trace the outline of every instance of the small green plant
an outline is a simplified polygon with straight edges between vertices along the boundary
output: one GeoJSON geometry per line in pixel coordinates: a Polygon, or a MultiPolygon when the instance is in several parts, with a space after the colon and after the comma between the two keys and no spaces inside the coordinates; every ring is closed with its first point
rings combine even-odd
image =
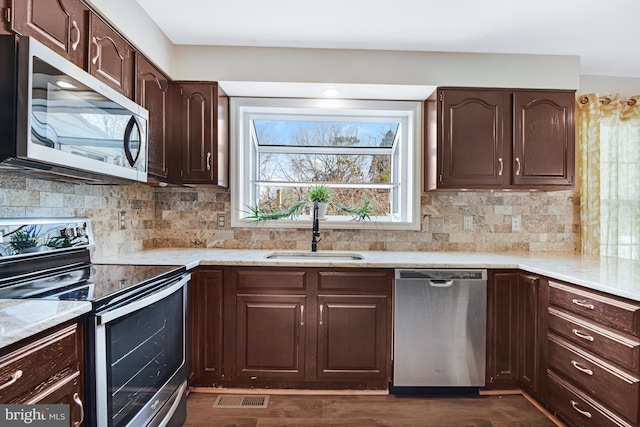
{"type": "Polygon", "coordinates": [[[351,219],[357,221],[370,220],[370,216],[373,212],[372,200],[363,195],[363,204],[355,207],[347,206],[338,203],[336,205],[341,211],[354,217],[351,219]]]}
{"type": "Polygon", "coordinates": [[[308,190],[307,194],[307,198],[312,202],[328,203],[330,201],[332,194],[328,187],[323,184],[318,184],[308,190]]]}
{"type": "Polygon", "coordinates": [[[286,209],[281,209],[268,212],[261,212],[258,206],[254,206],[244,205],[248,210],[242,212],[249,214],[247,218],[257,222],[270,220],[274,220],[286,218],[296,218],[299,214],[306,204],[306,201],[296,201],[293,205],[286,209]]]}
{"type": "Polygon", "coordinates": [[[15,251],[13,252],[19,253],[23,251],[28,248],[38,247],[41,243],[39,237],[38,238],[39,231],[38,227],[34,226],[30,226],[25,229],[19,229],[12,233],[10,239],[9,245],[15,251]]]}

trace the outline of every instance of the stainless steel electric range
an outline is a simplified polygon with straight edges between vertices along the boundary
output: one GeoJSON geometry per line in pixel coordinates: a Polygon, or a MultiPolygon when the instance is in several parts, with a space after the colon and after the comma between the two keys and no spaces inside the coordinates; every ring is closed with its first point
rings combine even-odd
{"type": "Polygon", "coordinates": [[[0,226],[0,299],[22,299],[29,298],[90,301],[93,309],[85,319],[86,342],[85,419],[89,426],[101,427],[181,425],[186,417],[186,380],[188,376],[185,353],[185,336],[187,283],[191,277],[184,266],[161,266],[106,264],[92,264],[90,258],[93,236],[90,220],[86,218],[54,218],[50,219],[0,219],[0,226]]]}

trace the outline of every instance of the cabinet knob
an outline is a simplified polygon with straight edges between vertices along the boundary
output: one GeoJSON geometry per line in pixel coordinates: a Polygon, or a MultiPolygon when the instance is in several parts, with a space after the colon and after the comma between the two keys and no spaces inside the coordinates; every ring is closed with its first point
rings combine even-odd
{"type": "Polygon", "coordinates": [[[572,301],[575,305],[592,310],[596,309],[595,308],[594,304],[588,303],[587,304],[587,300],[584,300],[572,299],[572,301]]]}
{"type": "Polygon", "coordinates": [[[575,369],[579,370],[579,371],[591,376],[593,375],[593,371],[592,370],[585,367],[578,362],[574,361],[576,360],[571,360],[571,364],[575,369]]]}
{"type": "Polygon", "coordinates": [[[572,329],[572,333],[578,337],[585,340],[593,342],[594,341],[594,337],[590,335],[586,334],[582,332],[577,329],[572,329]]]}
{"type": "Polygon", "coordinates": [[[76,51],[81,39],[81,33],[76,21],[77,20],[73,20],[72,23],[72,31],[75,31],[77,36],[76,37],[75,41],[72,42],[71,47],[73,51],[76,51]]]}
{"type": "Polygon", "coordinates": [[[0,390],[1,390],[15,383],[18,379],[22,377],[24,371],[20,370],[16,370],[10,377],[8,381],[1,385],[0,386],[0,390]]]}
{"type": "Polygon", "coordinates": [[[570,400],[570,402],[574,410],[586,417],[589,418],[593,417],[592,416],[591,413],[588,412],[580,409],[578,407],[578,403],[573,400],[570,400]]]}
{"type": "Polygon", "coordinates": [[[96,37],[93,37],[92,40],[92,45],[95,46],[95,55],[91,60],[92,64],[96,64],[98,59],[100,55],[100,46],[97,41],[96,37]]]}
{"type": "Polygon", "coordinates": [[[72,399],[80,409],[80,420],[73,423],[73,426],[75,427],[79,426],[83,423],[84,419],[84,408],[82,400],[80,398],[78,393],[74,393],[72,397],[72,399]]]}

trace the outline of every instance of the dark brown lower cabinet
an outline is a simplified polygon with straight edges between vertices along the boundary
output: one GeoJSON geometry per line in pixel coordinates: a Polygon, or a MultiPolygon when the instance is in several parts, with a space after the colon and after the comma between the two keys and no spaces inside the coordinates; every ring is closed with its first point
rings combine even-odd
{"type": "Polygon", "coordinates": [[[328,380],[361,379],[365,380],[377,378],[384,383],[386,379],[386,366],[388,359],[386,352],[388,339],[386,330],[387,322],[387,296],[318,296],[319,305],[317,373],[319,378],[328,380]]]}
{"type": "Polygon", "coordinates": [[[305,354],[306,330],[304,309],[306,305],[306,295],[236,295],[236,342],[233,378],[240,380],[251,380],[263,382],[281,379],[303,380],[305,376],[305,354]]]}
{"type": "Polygon", "coordinates": [[[192,274],[188,290],[188,336],[187,357],[190,362],[190,385],[211,387],[219,383],[222,378],[223,318],[222,310],[223,298],[223,270],[202,268],[192,274]]]}
{"type": "Polygon", "coordinates": [[[492,388],[500,389],[517,387],[517,376],[518,372],[517,363],[517,341],[518,337],[517,320],[517,304],[519,271],[490,271],[488,285],[488,307],[487,336],[488,340],[487,351],[487,385],[492,388]]]}
{"type": "MultiPolygon", "coordinates": [[[[391,355],[391,306],[392,270],[380,269],[347,269],[242,267],[224,269],[224,288],[222,373],[216,383],[228,387],[344,389],[387,389],[389,382],[391,355]]],[[[198,382],[199,376],[193,375],[193,385],[211,385],[198,382]]]]}
{"type": "Polygon", "coordinates": [[[488,357],[487,380],[488,386],[496,389],[507,388],[520,388],[537,397],[543,375],[541,367],[543,353],[544,329],[542,322],[546,308],[545,299],[545,291],[538,276],[517,271],[494,271],[489,274],[488,311],[488,357]]]}

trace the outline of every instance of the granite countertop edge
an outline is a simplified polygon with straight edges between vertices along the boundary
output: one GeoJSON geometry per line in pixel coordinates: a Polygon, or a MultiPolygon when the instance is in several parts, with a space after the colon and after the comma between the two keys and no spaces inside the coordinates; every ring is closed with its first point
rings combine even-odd
{"type": "Polygon", "coordinates": [[[0,350],[4,348],[44,331],[66,322],[74,320],[91,311],[92,307],[91,303],[86,301],[31,300],[25,299],[21,300],[15,299],[0,299],[0,350]]]}
{"type": "Polygon", "coordinates": [[[296,260],[284,259],[268,259],[267,256],[277,252],[304,252],[293,250],[214,249],[176,248],[174,249],[152,249],[95,260],[92,262],[110,264],[114,263],[160,265],[185,265],[189,270],[198,266],[262,266],[285,267],[353,267],[376,268],[472,268],[495,269],[517,269],[582,286],[586,288],[607,293],[640,302],[640,261],[636,261],[611,257],[596,257],[563,252],[555,253],[445,252],[404,252],[382,251],[320,251],[325,254],[340,253],[357,253],[363,256],[362,260],[322,258],[296,260]]]}

